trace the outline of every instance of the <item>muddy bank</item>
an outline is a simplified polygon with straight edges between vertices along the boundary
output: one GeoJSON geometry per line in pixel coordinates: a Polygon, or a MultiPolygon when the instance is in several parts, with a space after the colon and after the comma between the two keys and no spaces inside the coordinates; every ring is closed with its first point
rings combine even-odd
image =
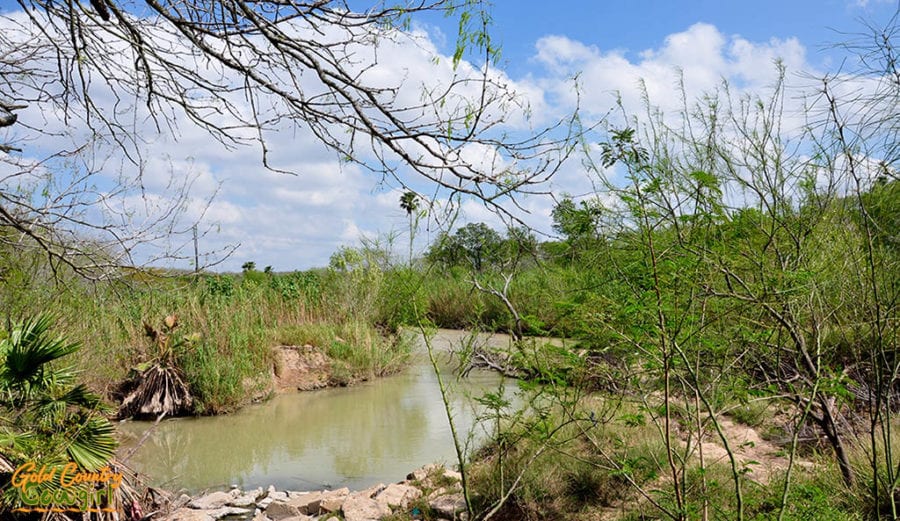
{"type": "Polygon", "coordinates": [[[293,391],[308,391],[336,385],[347,385],[345,381],[338,381],[333,377],[332,368],[332,361],[322,352],[314,346],[308,344],[301,346],[279,346],[273,349],[274,362],[272,368],[269,392],[281,393],[293,391]]]}

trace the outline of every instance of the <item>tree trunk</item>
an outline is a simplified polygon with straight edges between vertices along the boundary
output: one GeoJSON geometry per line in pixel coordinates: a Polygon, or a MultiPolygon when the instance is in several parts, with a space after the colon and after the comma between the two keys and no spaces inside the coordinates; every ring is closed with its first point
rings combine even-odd
{"type": "Polygon", "coordinates": [[[823,397],[819,399],[822,411],[822,416],[815,419],[823,430],[833,449],[841,472],[844,483],[849,489],[855,486],[855,472],[851,464],[836,422],[833,405],[827,398],[823,397]]]}

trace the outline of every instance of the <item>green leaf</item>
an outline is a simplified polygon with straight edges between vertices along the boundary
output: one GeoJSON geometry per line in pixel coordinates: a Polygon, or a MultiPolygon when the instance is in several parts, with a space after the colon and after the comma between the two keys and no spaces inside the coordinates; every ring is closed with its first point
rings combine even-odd
{"type": "Polygon", "coordinates": [[[115,437],[115,427],[103,417],[91,416],[77,431],[66,451],[71,459],[83,468],[93,471],[105,466],[114,456],[118,444],[115,437]]]}

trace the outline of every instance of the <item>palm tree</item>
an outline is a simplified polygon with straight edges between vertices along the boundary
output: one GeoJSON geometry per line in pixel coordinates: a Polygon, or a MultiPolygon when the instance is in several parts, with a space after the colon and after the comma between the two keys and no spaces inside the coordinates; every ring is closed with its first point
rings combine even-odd
{"type": "MultiPolygon", "coordinates": [[[[75,381],[77,374],[71,368],[61,364],[60,360],[78,350],[80,346],[65,339],[51,334],[52,319],[46,315],[39,315],[15,326],[7,338],[0,341],[0,445],[0,472],[29,462],[50,467],[72,462],[89,471],[100,469],[111,461],[117,448],[114,427],[103,415],[108,409],[97,395],[75,381]]],[[[19,504],[17,490],[5,490],[0,497],[0,511],[19,504]]],[[[55,486],[50,482],[40,486],[55,486]]]]}
{"type": "Polygon", "coordinates": [[[419,200],[418,196],[415,192],[408,190],[401,195],[400,202],[401,209],[405,210],[409,219],[410,234],[409,237],[409,259],[410,265],[412,265],[413,255],[413,245],[415,232],[415,228],[417,227],[420,214],[418,213],[419,205],[419,200]]]}

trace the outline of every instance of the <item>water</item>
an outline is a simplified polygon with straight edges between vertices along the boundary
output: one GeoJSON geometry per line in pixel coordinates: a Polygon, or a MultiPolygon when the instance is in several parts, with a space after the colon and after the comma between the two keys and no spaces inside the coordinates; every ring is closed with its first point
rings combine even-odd
{"type": "MultiPolygon", "coordinates": [[[[375,484],[399,481],[410,471],[430,462],[456,463],[456,455],[437,380],[424,348],[420,348],[409,367],[401,374],[351,387],[283,394],[263,404],[251,406],[227,416],[174,419],[161,422],[127,463],[159,486],[186,489],[190,492],[237,485],[244,489],[274,485],[279,489],[300,490],[347,487],[361,489],[375,484]]],[[[442,329],[432,341],[443,363],[443,379],[452,386],[451,401],[458,430],[464,438],[474,426],[473,398],[496,389],[504,378],[493,372],[475,370],[465,379],[457,381],[448,366],[448,346],[458,343],[467,333],[442,329]]],[[[144,422],[127,422],[120,425],[125,452],[152,424],[144,422]]],[[[508,343],[505,335],[494,335],[488,340],[493,344],[508,343]]]]}

